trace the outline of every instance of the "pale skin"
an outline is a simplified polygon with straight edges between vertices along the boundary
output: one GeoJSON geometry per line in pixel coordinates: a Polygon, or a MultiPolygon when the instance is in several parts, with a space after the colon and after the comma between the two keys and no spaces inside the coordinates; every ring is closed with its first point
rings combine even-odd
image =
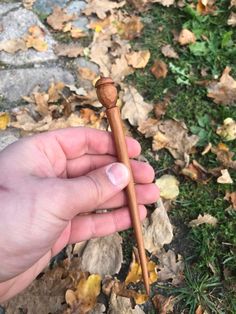
{"type": "MultiPolygon", "coordinates": [[[[131,224],[130,217],[125,194],[123,190],[129,181],[129,171],[125,166],[116,161],[114,144],[110,133],[88,128],[71,128],[41,134],[22,139],[10,145],[0,153],[0,259],[1,263],[0,272],[0,302],[7,300],[27,287],[47,265],[52,257],[62,250],[66,245],[106,235],[129,228],[131,224]],[[93,213],[97,209],[107,209],[110,211],[103,213],[93,213]]],[[[136,190],[141,220],[146,216],[146,209],[144,205],[155,202],[158,197],[158,191],[156,185],[152,183],[154,176],[154,172],[151,166],[146,163],[131,160],[132,171],[136,185],[136,190]]],[[[136,157],[140,154],[140,144],[132,138],[127,138],[127,144],[130,159],[136,157]]]]}

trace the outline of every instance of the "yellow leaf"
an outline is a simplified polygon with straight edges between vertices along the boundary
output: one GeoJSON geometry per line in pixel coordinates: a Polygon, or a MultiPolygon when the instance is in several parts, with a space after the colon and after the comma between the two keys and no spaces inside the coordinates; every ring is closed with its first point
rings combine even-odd
{"type": "Polygon", "coordinates": [[[0,113],[0,128],[1,130],[5,130],[10,121],[10,117],[8,113],[0,113]]]}
{"type": "Polygon", "coordinates": [[[179,181],[172,175],[164,175],[155,181],[156,185],[159,187],[160,191],[160,196],[166,199],[174,200],[179,194],[179,181]]]}
{"type": "MultiPolygon", "coordinates": [[[[129,272],[125,280],[125,284],[127,285],[132,282],[135,283],[136,283],[142,280],[142,270],[139,262],[136,256],[138,255],[137,250],[134,249],[132,262],[131,263],[129,272]]],[[[149,275],[149,283],[152,284],[152,283],[157,281],[157,274],[156,269],[157,265],[152,261],[148,260],[147,262],[147,266],[149,275]]]]}
{"type": "Polygon", "coordinates": [[[231,141],[236,139],[236,121],[231,118],[224,119],[223,126],[219,127],[218,128],[216,132],[219,135],[226,141],[231,141]]]}

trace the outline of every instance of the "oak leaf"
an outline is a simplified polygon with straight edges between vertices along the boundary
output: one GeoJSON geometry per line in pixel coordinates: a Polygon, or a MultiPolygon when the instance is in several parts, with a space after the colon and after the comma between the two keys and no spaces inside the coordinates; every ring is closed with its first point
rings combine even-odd
{"type": "Polygon", "coordinates": [[[134,87],[130,86],[124,88],[124,94],[123,98],[124,104],[122,108],[121,113],[123,119],[128,119],[131,125],[136,126],[140,124],[143,121],[147,119],[149,113],[153,108],[154,107],[150,104],[146,103],[143,99],[143,98],[134,87]]]}
{"type": "Polygon", "coordinates": [[[217,226],[216,225],[218,221],[217,218],[214,217],[209,214],[205,214],[205,213],[202,215],[200,214],[197,219],[195,219],[189,222],[189,226],[194,227],[198,226],[202,224],[209,224],[213,226],[217,226]]]}
{"type": "Polygon", "coordinates": [[[165,62],[161,60],[156,60],[150,70],[151,70],[152,73],[157,79],[161,78],[165,78],[168,72],[168,70],[167,66],[165,62]]]}
{"type": "Polygon", "coordinates": [[[223,121],[223,126],[217,128],[217,129],[216,133],[222,137],[225,141],[231,141],[236,139],[236,121],[231,118],[228,118],[223,121]]]}
{"type": "Polygon", "coordinates": [[[136,16],[131,16],[122,20],[122,22],[118,23],[118,29],[120,37],[127,40],[131,40],[135,38],[140,36],[142,31],[144,27],[143,23],[141,21],[140,17],[136,16]]]}
{"type": "Polygon", "coordinates": [[[150,253],[154,253],[158,251],[162,248],[164,244],[168,244],[172,241],[173,237],[173,228],[171,224],[165,208],[161,199],[157,202],[157,208],[152,212],[151,216],[145,219],[143,223],[143,233],[144,243],[145,249],[149,251],[150,253]]]}
{"type": "Polygon", "coordinates": [[[234,27],[235,25],[236,27],[236,13],[232,12],[231,13],[228,19],[227,24],[234,27]]]}
{"type": "Polygon", "coordinates": [[[202,166],[195,160],[193,160],[193,162],[189,164],[189,165],[181,170],[181,173],[186,176],[195,181],[205,184],[207,184],[211,177],[207,170],[202,166]]]}
{"type": "Polygon", "coordinates": [[[71,45],[63,44],[59,44],[54,48],[54,52],[59,56],[65,56],[71,58],[75,58],[84,54],[84,49],[81,45],[75,44],[69,44],[71,45]]]}
{"type": "Polygon", "coordinates": [[[234,152],[231,152],[228,147],[228,146],[222,143],[219,143],[217,147],[212,147],[211,149],[212,153],[216,154],[217,158],[217,160],[221,163],[223,167],[227,168],[231,168],[235,170],[236,170],[236,160],[233,160],[234,154],[234,152]]]}
{"type": "Polygon", "coordinates": [[[133,73],[134,71],[134,69],[130,66],[129,65],[127,59],[124,55],[120,55],[122,56],[120,58],[116,58],[114,64],[112,64],[111,68],[110,75],[114,82],[118,83],[122,81],[125,77],[133,73]]]}
{"type": "Polygon", "coordinates": [[[179,58],[178,54],[176,53],[173,47],[170,46],[172,45],[166,45],[162,47],[161,50],[162,53],[165,57],[177,59],[179,58]]]}
{"type": "Polygon", "coordinates": [[[105,19],[107,15],[105,14],[108,12],[112,12],[114,8],[115,9],[123,7],[125,5],[125,1],[115,2],[108,0],[102,0],[104,1],[96,0],[87,0],[87,5],[84,11],[83,11],[85,15],[90,15],[94,13],[101,19],[105,19]]]}
{"type": "Polygon", "coordinates": [[[143,50],[145,51],[140,51],[136,52],[134,51],[127,54],[125,56],[128,62],[128,65],[132,66],[134,68],[145,68],[150,58],[150,51],[148,50],[143,50]]]}
{"type": "Polygon", "coordinates": [[[167,281],[171,280],[173,285],[177,285],[183,281],[184,277],[183,275],[184,265],[182,258],[182,256],[178,254],[177,257],[174,251],[170,250],[169,249],[166,253],[164,250],[158,254],[157,255],[159,262],[158,267],[159,271],[157,272],[159,281],[167,281]]]}
{"type": "Polygon", "coordinates": [[[23,4],[24,8],[28,9],[28,10],[32,9],[33,6],[36,0],[23,0],[23,4]]]}
{"type": "Polygon", "coordinates": [[[22,38],[17,38],[19,39],[14,39],[0,42],[0,51],[4,51],[12,54],[20,50],[25,51],[27,50],[27,48],[25,40],[22,38]]]}
{"type": "Polygon", "coordinates": [[[167,298],[159,294],[156,294],[152,299],[152,301],[156,310],[157,310],[158,314],[166,314],[171,313],[173,312],[174,302],[174,298],[172,296],[167,298]]]}
{"type": "Polygon", "coordinates": [[[179,35],[178,40],[178,41],[180,44],[181,45],[186,45],[191,44],[196,42],[196,38],[194,34],[194,33],[187,29],[182,29],[182,30],[179,35]]]}
{"type": "Polygon", "coordinates": [[[63,30],[67,22],[74,20],[76,17],[76,15],[75,14],[69,15],[66,11],[66,10],[60,7],[56,6],[57,7],[54,7],[52,14],[47,17],[47,23],[55,30],[63,30]]]}
{"type": "Polygon", "coordinates": [[[138,306],[136,305],[133,309],[131,302],[129,298],[125,297],[118,296],[114,293],[112,293],[111,296],[109,303],[109,308],[107,313],[110,314],[144,314],[143,310],[138,306]]]}
{"type": "Polygon", "coordinates": [[[213,100],[216,104],[231,105],[235,104],[236,100],[236,82],[233,77],[232,78],[229,74],[232,68],[228,67],[227,66],[224,70],[219,82],[215,82],[210,85],[208,89],[208,93],[207,96],[214,99],[213,100]]]}
{"type": "Polygon", "coordinates": [[[232,207],[235,211],[236,209],[236,192],[231,192],[233,193],[227,192],[224,198],[226,200],[232,204],[232,207]]]}

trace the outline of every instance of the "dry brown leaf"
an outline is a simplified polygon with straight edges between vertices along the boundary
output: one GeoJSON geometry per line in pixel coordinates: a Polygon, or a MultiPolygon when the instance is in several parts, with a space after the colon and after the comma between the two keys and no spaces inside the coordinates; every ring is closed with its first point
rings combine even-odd
{"type": "Polygon", "coordinates": [[[150,253],[154,253],[158,251],[162,248],[164,244],[168,244],[172,241],[173,237],[173,228],[171,224],[165,208],[161,200],[159,200],[157,204],[157,208],[153,211],[150,217],[151,218],[146,218],[143,223],[143,233],[144,243],[145,249],[149,251],[150,253]]]}
{"type": "Polygon", "coordinates": [[[176,199],[179,194],[179,182],[175,176],[166,174],[156,180],[155,183],[158,187],[160,190],[160,196],[167,200],[171,200],[176,199]]]}
{"type": "Polygon", "coordinates": [[[231,13],[228,19],[227,24],[234,27],[235,25],[236,27],[236,13],[232,12],[231,13]]]}
{"type": "Polygon", "coordinates": [[[203,224],[209,224],[213,226],[216,226],[218,221],[217,218],[214,217],[209,214],[205,214],[205,213],[202,215],[200,214],[197,219],[195,219],[189,222],[189,226],[191,227],[195,227],[200,225],[203,224]]]}
{"type": "Polygon", "coordinates": [[[0,51],[4,51],[12,54],[20,50],[25,51],[27,50],[27,48],[25,40],[22,38],[17,38],[19,39],[14,39],[0,42],[0,51]]]}
{"type": "Polygon", "coordinates": [[[108,0],[102,0],[104,1],[96,0],[87,0],[87,5],[84,11],[85,15],[89,16],[90,15],[94,13],[101,19],[105,19],[106,17],[106,13],[108,12],[112,12],[114,8],[115,9],[123,7],[125,5],[125,1],[115,2],[108,0]]]}
{"type": "Polygon", "coordinates": [[[125,56],[128,62],[128,65],[132,66],[134,68],[145,68],[150,58],[150,51],[148,50],[143,50],[145,51],[140,51],[136,52],[134,51],[127,54],[125,56]]]}
{"type": "Polygon", "coordinates": [[[168,70],[167,66],[165,62],[161,60],[156,60],[152,67],[151,66],[151,71],[154,76],[158,79],[161,78],[165,78],[167,76],[168,70]]]}
{"type": "Polygon", "coordinates": [[[143,121],[147,119],[149,113],[153,108],[154,107],[150,104],[146,103],[143,99],[143,98],[134,87],[130,86],[124,88],[124,93],[123,100],[124,104],[121,111],[122,119],[128,119],[131,125],[135,126],[140,124],[143,121]]]}
{"type": "Polygon", "coordinates": [[[236,6],[236,0],[231,0],[230,8],[231,7],[236,6]]]}
{"type": "Polygon", "coordinates": [[[184,268],[184,264],[182,258],[179,254],[176,256],[175,252],[171,250],[169,250],[166,252],[163,250],[161,253],[157,254],[159,261],[158,269],[160,269],[158,272],[158,277],[159,281],[167,281],[172,280],[172,284],[175,285],[179,285],[177,284],[181,283],[184,278],[183,273],[184,268]]]}
{"type": "Polygon", "coordinates": [[[232,204],[232,207],[235,211],[236,209],[236,192],[231,192],[233,193],[227,192],[224,198],[226,200],[232,204]]]}
{"type": "Polygon", "coordinates": [[[186,167],[181,170],[181,173],[194,181],[201,182],[199,183],[207,184],[211,177],[207,170],[203,167],[195,160],[194,159],[192,163],[191,163],[186,167]]]}
{"type": "Polygon", "coordinates": [[[165,98],[164,96],[164,100],[156,104],[155,105],[154,109],[155,117],[156,117],[158,121],[159,120],[165,115],[168,105],[169,105],[170,97],[166,96],[165,98]]]}
{"type": "Polygon", "coordinates": [[[163,46],[161,49],[162,54],[166,57],[171,58],[177,59],[179,58],[178,54],[177,54],[172,46],[168,44],[168,45],[163,46]]]}
{"type": "MultiPolygon", "coordinates": [[[[132,259],[132,263],[131,261],[129,272],[125,280],[125,284],[127,285],[130,283],[136,283],[142,281],[143,277],[142,275],[142,271],[140,263],[138,253],[138,251],[135,247],[133,252],[132,259]]],[[[157,281],[157,274],[156,270],[157,266],[154,262],[148,259],[147,262],[147,268],[149,276],[149,284],[151,284],[157,281]]]]}
{"type": "Polygon", "coordinates": [[[114,82],[119,83],[127,76],[133,73],[134,71],[134,69],[130,66],[128,64],[126,57],[123,55],[120,56],[122,57],[116,59],[114,64],[112,64],[111,69],[110,76],[113,80],[114,82]]]}
{"type": "Polygon", "coordinates": [[[4,112],[0,112],[0,130],[5,130],[9,124],[10,122],[10,117],[8,113],[4,112]]]}
{"type": "Polygon", "coordinates": [[[75,291],[71,290],[71,289],[66,291],[65,298],[67,303],[71,308],[73,312],[82,313],[80,314],[85,314],[87,313],[95,307],[98,295],[100,294],[101,288],[101,278],[98,274],[93,274],[89,276],[87,276],[83,273],[80,278],[75,291]]]}
{"type": "Polygon", "coordinates": [[[224,70],[219,82],[215,82],[210,85],[208,89],[208,93],[207,96],[214,99],[213,100],[216,104],[231,105],[235,104],[236,98],[236,82],[233,77],[232,78],[229,74],[232,68],[228,67],[227,66],[224,70]]]}
{"type": "Polygon", "coordinates": [[[233,184],[233,181],[227,169],[222,169],[221,172],[222,175],[219,178],[218,176],[217,183],[224,184],[233,184]]]}
{"type": "Polygon", "coordinates": [[[191,44],[196,42],[196,38],[193,32],[192,32],[187,29],[183,29],[180,33],[178,39],[178,43],[179,41],[180,45],[186,45],[191,44]]]}
{"type": "Polygon", "coordinates": [[[76,15],[75,14],[69,15],[68,14],[65,9],[61,8],[62,7],[55,6],[53,10],[52,14],[47,17],[47,23],[55,30],[63,30],[67,22],[74,20],[76,17],[76,15]]]}
{"type": "Polygon", "coordinates": [[[236,170],[236,160],[232,160],[234,156],[234,153],[229,150],[228,146],[222,143],[221,143],[216,147],[212,147],[211,151],[215,154],[217,155],[217,160],[221,163],[223,167],[227,168],[231,168],[235,170],[236,170]]]}
{"type": "Polygon", "coordinates": [[[136,10],[137,10],[141,12],[149,8],[149,6],[153,3],[160,3],[161,5],[169,7],[175,3],[175,0],[128,0],[128,2],[134,6],[136,10]]]}
{"type": "Polygon", "coordinates": [[[127,40],[131,40],[135,38],[140,36],[144,26],[142,22],[141,21],[140,17],[136,16],[131,16],[121,20],[123,21],[118,24],[118,30],[121,37],[122,38],[127,40]]]}
{"type": "Polygon", "coordinates": [[[166,314],[171,313],[173,312],[174,302],[174,298],[172,296],[167,298],[159,294],[156,294],[152,299],[154,306],[157,311],[158,314],[166,314]]]}
{"type": "Polygon", "coordinates": [[[97,78],[97,73],[92,71],[91,69],[84,67],[78,67],[78,72],[81,78],[86,80],[93,81],[97,78]]]}
{"type": "Polygon", "coordinates": [[[112,42],[110,37],[106,39],[102,40],[101,39],[103,38],[97,37],[97,39],[96,37],[91,45],[90,56],[90,60],[99,65],[101,74],[106,77],[110,77],[111,63],[110,58],[108,54],[108,49],[112,47],[112,42]]]}
{"type": "Polygon", "coordinates": [[[119,272],[123,259],[122,249],[121,242],[122,244],[122,239],[118,233],[116,233],[105,237],[93,239],[89,240],[83,250],[81,257],[81,270],[89,272],[99,274],[102,278],[106,275],[113,275],[119,272]],[[109,252],[109,256],[108,258],[107,252],[109,252]]]}
{"type": "Polygon", "coordinates": [[[144,314],[143,310],[138,306],[136,305],[133,309],[131,302],[129,298],[125,297],[118,296],[114,293],[112,293],[111,296],[109,303],[109,308],[107,313],[110,314],[144,314]]]}
{"type": "Polygon", "coordinates": [[[215,0],[198,0],[198,3],[196,8],[198,13],[203,15],[212,14],[216,11],[217,7],[215,5],[215,0]]]}
{"type": "Polygon", "coordinates": [[[25,8],[29,10],[32,9],[33,6],[36,0],[23,0],[23,5],[25,8]]]}
{"type": "Polygon", "coordinates": [[[46,116],[49,115],[49,108],[48,104],[49,96],[47,93],[34,92],[32,96],[33,96],[36,106],[36,111],[38,111],[42,116],[46,116]]]}
{"type": "Polygon", "coordinates": [[[59,44],[54,48],[54,52],[59,56],[65,56],[71,58],[75,58],[79,56],[83,56],[84,52],[84,48],[80,45],[76,44],[68,44],[70,45],[64,44],[59,44]]]}
{"type": "Polygon", "coordinates": [[[39,26],[35,25],[31,25],[33,26],[29,27],[28,32],[29,33],[25,38],[27,48],[33,48],[38,51],[41,52],[43,52],[47,50],[48,49],[48,45],[46,41],[44,40],[45,34],[44,30],[42,30],[39,26]]]}
{"type": "Polygon", "coordinates": [[[87,36],[87,35],[82,29],[78,28],[72,27],[70,31],[70,33],[71,37],[77,39],[82,38],[87,36]]]}

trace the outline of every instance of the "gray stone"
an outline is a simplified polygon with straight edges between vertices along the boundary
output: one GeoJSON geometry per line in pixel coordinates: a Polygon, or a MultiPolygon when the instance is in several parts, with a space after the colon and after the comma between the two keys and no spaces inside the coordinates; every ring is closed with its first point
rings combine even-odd
{"type": "Polygon", "coordinates": [[[81,29],[86,32],[88,31],[87,24],[88,26],[88,22],[89,22],[87,17],[83,16],[81,17],[77,20],[73,21],[73,23],[72,23],[74,27],[81,29]]]}
{"type": "Polygon", "coordinates": [[[34,88],[39,85],[42,90],[47,90],[49,85],[52,81],[56,82],[61,81],[67,84],[73,84],[74,80],[73,76],[69,72],[57,67],[50,68],[36,68],[24,69],[6,70],[0,71],[0,95],[5,100],[9,102],[16,102],[20,100],[22,96],[28,96],[34,88]]]}
{"type": "Polygon", "coordinates": [[[8,12],[14,9],[19,8],[19,6],[22,4],[20,3],[4,3],[0,4],[0,15],[6,14],[8,12]]]}
{"type": "Polygon", "coordinates": [[[63,7],[67,4],[69,0],[36,0],[35,5],[34,3],[33,10],[34,10],[39,13],[43,14],[48,15],[52,13],[54,7],[56,6],[63,7]]]}
{"type": "Polygon", "coordinates": [[[6,64],[17,65],[23,65],[40,62],[44,62],[57,59],[57,56],[54,54],[53,49],[54,44],[56,43],[48,31],[45,27],[40,21],[37,15],[30,11],[22,8],[11,12],[4,16],[0,19],[0,23],[4,29],[0,34],[0,42],[20,38],[26,35],[30,26],[37,25],[45,31],[45,40],[48,45],[47,51],[43,52],[39,52],[33,49],[29,49],[26,51],[20,51],[14,54],[10,54],[6,52],[2,51],[0,54],[0,61],[6,64]]]}
{"type": "Polygon", "coordinates": [[[84,10],[86,6],[86,2],[82,1],[73,1],[66,7],[66,11],[70,14],[74,14],[81,15],[82,11],[84,10]]]}
{"type": "MultiPolygon", "coordinates": [[[[11,130],[0,131],[0,151],[2,150],[9,145],[14,142],[17,141],[20,135],[19,136],[19,131],[15,129],[9,129],[11,130]]],[[[0,313],[1,314],[1,310],[0,313]]]]}

